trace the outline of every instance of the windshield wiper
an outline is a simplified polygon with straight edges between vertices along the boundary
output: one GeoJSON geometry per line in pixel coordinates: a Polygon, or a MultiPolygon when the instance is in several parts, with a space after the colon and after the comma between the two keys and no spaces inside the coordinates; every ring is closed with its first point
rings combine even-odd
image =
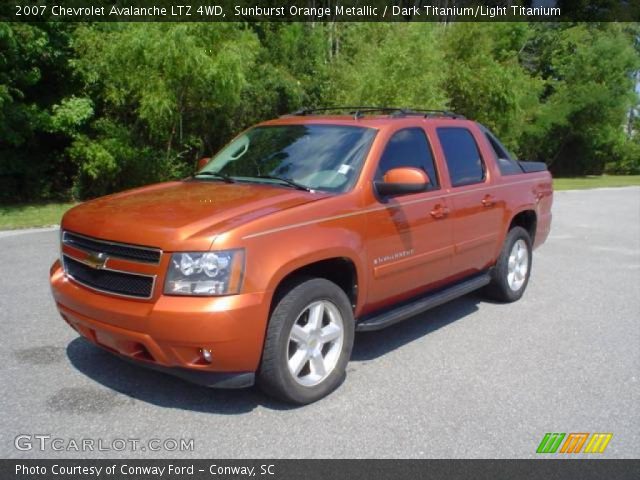
{"type": "Polygon", "coordinates": [[[279,181],[291,187],[308,192],[314,191],[310,188],[285,177],[281,177],[270,175],[258,175],[253,178],[269,179],[279,181]]]}
{"type": "Polygon", "coordinates": [[[200,172],[195,174],[196,178],[198,176],[211,176],[219,178],[223,180],[224,182],[229,183],[234,183],[236,182],[233,178],[226,174],[218,172],[214,172],[204,171],[205,172],[200,172]]]}

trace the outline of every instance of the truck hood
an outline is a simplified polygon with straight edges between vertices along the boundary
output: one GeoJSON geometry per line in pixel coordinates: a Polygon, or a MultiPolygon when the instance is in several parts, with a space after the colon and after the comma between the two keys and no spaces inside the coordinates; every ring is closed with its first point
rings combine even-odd
{"type": "Polygon", "coordinates": [[[119,242],[157,247],[166,251],[187,250],[208,250],[216,235],[237,226],[272,213],[324,198],[327,194],[313,193],[276,186],[238,183],[230,184],[213,181],[180,181],[153,185],[103,197],[78,205],[65,214],[61,228],[89,236],[119,242]]]}

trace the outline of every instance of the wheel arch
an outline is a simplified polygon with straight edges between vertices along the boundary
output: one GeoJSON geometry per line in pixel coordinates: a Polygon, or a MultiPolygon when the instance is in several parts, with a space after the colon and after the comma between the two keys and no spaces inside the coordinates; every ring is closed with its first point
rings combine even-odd
{"type": "Polygon", "coordinates": [[[362,299],[359,295],[360,285],[363,275],[359,270],[357,262],[349,255],[337,255],[333,254],[304,261],[298,261],[280,270],[276,280],[274,280],[272,288],[273,292],[270,303],[270,312],[277,302],[295,282],[297,278],[324,278],[338,285],[348,297],[354,313],[362,299]]]}
{"type": "Polygon", "coordinates": [[[519,226],[525,229],[529,234],[532,246],[534,244],[537,228],[537,214],[534,208],[523,208],[513,215],[506,233],[516,226],[519,226]]]}

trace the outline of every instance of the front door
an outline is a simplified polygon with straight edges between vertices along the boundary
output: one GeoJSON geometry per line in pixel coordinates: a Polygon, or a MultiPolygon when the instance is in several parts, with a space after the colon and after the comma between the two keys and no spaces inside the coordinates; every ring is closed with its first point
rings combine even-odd
{"type": "Polygon", "coordinates": [[[421,292],[450,275],[451,261],[453,252],[452,229],[449,203],[442,195],[439,176],[425,131],[419,126],[396,131],[389,139],[379,160],[375,179],[381,179],[388,169],[400,167],[413,167],[423,169],[431,179],[428,191],[386,198],[377,198],[367,208],[367,240],[368,266],[370,273],[368,303],[373,311],[392,301],[399,301],[421,292]]]}

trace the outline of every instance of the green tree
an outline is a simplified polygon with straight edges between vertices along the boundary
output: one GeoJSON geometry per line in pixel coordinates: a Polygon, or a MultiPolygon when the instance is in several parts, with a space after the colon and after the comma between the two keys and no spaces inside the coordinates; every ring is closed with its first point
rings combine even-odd
{"type": "Polygon", "coordinates": [[[438,47],[443,39],[443,29],[438,25],[430,23],[407,23],[389,24],[367,23],[353,25],[345,29],[341,43],[340,53],[333,64],[333,104],[388,106],[440,109],[448,106],[448,98],[443,87],[446,78],[444,66],[443,49],[438,47]]]}
{"type": "Polygon", "coordinates": [[[0,201],[23,201],[64,196],[71,171],[63,153],[70,140],[64,132],[58,131],[52,123],[52,107],[77,87],[72,78],[68,63],[72,52],[69,45],[73,27],[67,24],[50,23],[34,24],[0,22],[0,201]]]}
{"type": "Polygon", "coordinates": [[[359,105],[390,106],[454,110],[489,126],[522,158],[547,161],[556,174],[640,171],[640,133],[629,113],[638,102],[633,79],[640,69],[640,28],[639,24],[435,23],[93,23],[0,23],[0,201],[47,199],[72,193],[85,198],[190,173],[197,157],[214,153],[236,133],[252,124],[306,106],[359,105]]]}
{"type": "Polygon", "coordinates": [[[250,25],[260,39],[261,45],[255,66],[242,93],[243,100],[234,116],[235,120],[233,127],[236,131],[259,121],[294,111],[301,107],[322,104],[327,96],[328,80],[328,49],[326,27],[321,24],[314,25],[307,23],[257,23],[250,25]]]}
{"type": "Polygon", "coordinates": [[[79,169],[75,190],[82,196],[103,194],[115,189],[146,181],[150,178],[165,179],[183,175],[191,170],[195,157],[218,148],[232,133],[233,115],[238,109],[259,49],[257,38],[252,32],[236,24],[224,23],[129,23],[119,24],[86,25],[78,29],[74,44],[78,57],[73,64],[85,82],[85,94],[98,100],[98,115],[90,130],[77,138],[70,152],[79,169]],[[138,172],[138,176],[124,175],[126,172],[138,172]],[[99,148],[88,140],[96,139],[99,148]],[[127,168],[137,164],[137,168],[127,168]]]}
{"type": "Polygon", "coordinates": [[[524,150],[532,157],[546,160],[554,172],[561,174],[598,174],[603,172],[606,164],[624,161],[627,140],[623,126],[627,113],[637,100],[634,91],[633,73],[639,66],[639,57],[633,46],[633,37],[619,24],[580,24],[576,25],[557,25],[551,28],[537,26],[536,69],[546,82],[546,90],[543,96],[541,109],[534,122],[528,125],[524,150]]]}
{"type": "Polygon", "coordinates": [[[543,88],[543,81],[536,75],[528,70],[521,54],[533,35],[528,23],[460,23],[449,26],[443,45],[446,51],[445,66],[447,73],[447,80],[444,84],[452,109],[484,124],[491,129],[514,151],[519,152],[519,141],[527,124],[533,120],[539,107],[539,97],[543,88]]]}

